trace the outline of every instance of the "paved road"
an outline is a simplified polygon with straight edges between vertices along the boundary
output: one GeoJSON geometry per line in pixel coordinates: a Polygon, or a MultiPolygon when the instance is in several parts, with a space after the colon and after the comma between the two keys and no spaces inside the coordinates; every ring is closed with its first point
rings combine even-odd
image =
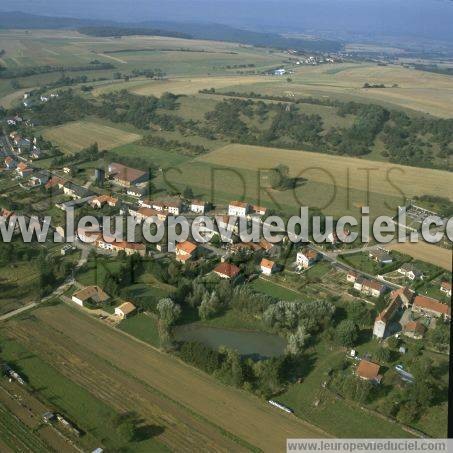
{"type": "Polygon", "coordinates": [[[313,245],[309,245],[309,248],[316,251],[323,256],[326,260],[331,262],[335,266],[348,272],[353,271],[368,279],[381,281],[383,283],[388,287],[392,289],[397,289],[402,287],[402,286],[386,280],[381,278],[378,278],[374,275],[355,269],[355,268],[337,260],[337,255],[332,255],[331,253],[321,250],[317,248],[313,245]]]}

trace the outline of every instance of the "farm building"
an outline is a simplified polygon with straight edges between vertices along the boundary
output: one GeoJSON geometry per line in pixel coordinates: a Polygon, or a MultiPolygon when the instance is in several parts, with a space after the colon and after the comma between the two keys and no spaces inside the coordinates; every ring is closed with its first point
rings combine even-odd
{"type": "Polygon", "coordinates": [[[419,295],[415,297],[414,302],[412,307],[412,311],[426,316],[440,318],[438,317],[442,317],[445,319],[450,319],[451,315],[451,311],[449,306],[438,301],[424,296],[419,295]]]}
{"type": "Polygon", "coordinates": [[[409,321],[404,327],[404,335],[414,339],[422,339],[426,331],[426,330],[425,326],[421,323],[417,321],[409,321]]]}
{"type": "Polygon", "coordinates": [[[121,319],[125,319],[126,318],[134,312],[135,312],[136,308],[131,302],[125,302],[119,306],[115,308],[115,315],[117,316],[121,319]]]}
{"type": "Polygon", "coordinates": [[[129,188],[130,186],[137,185],[147,179],[147,175],[144,171],[128,167],[119,163],[111,163],[108,167],[109,177],[116,183],[124,187],[129,188]]]}
{"type": "Polygon", "coordinates": [[[95,304],[105,303],[110,298],[100,287],[96,286],[88,286],[76,292],[72,296],[72,301],[81,306],[85,306],[86,303],[91,302],[95,304]]]}

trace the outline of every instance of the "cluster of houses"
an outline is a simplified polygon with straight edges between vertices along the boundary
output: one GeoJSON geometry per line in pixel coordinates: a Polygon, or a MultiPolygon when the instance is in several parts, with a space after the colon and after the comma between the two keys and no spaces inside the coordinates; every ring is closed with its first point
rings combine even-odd
{"type": "Polygon", "coordinates": [[[18,155],[26,155],[35,160],[41,158],[43,153],[41,149],[38,146],[38,142],[36,136],[32,140],[24,137],[17,132],[14,132],[9,133],[10,143],[13,148],[14,152],[18,155]]]}
{"type": "Polygon", "coordinates": [[[80,228],[77,231],[77,238],[83,242],[94,245],[98,249],[117,253],[122,252],[129,256],[135,254],[145,257],[146,253],[146,245],[142,243],[122,241],[112,236],[108,236],[105,232],[98,231],[94,231],[90,228],[86,229],[80,228]]]}
{"type": "Polygon", "coordinates": [[[369,279],[363,277],[358,273],[354,271],[347,272],[346,281],[353,284],[354,289],[365,295],[377,298],[381,297],[386,291],[387,287],[383,284],[375,280],[369,279]]]}
{"type": "MultiPolygon", "coordinates": [[[[386,308],[376,317],[373,329],[373,336],[383,339],[388,331],[389,324],[400,309],[406,309],[411,308],[413,313],[429,318],[437,318],[447,320],[451,319],[451,310],[449,306],[438,301],[438,300],[421,295],[417,295],[407,287],[403,287],[392,291],[390,295],[390,301],[386,308]]],[[[404,327],[404,334],[410,337],[417,339],[422,338],[425,330],[424,325],[418,321],[410,321],[404,327]]]]}

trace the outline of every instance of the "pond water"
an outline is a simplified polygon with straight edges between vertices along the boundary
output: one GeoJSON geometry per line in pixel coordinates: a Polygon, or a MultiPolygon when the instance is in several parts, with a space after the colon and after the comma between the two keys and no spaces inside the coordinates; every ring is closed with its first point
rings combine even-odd
{"type": "Polygon", "coordinates": [[[178,326],[174,329],[174,336],[177,341],[194,341],[202,343],[211,348],[216,350],[221,346],[225,346],[231,349],[237,350],[239,354],[256,359],[260,359],[280,356],[284,354],[286,343],[284,339],[276,335],[260,332],[251,332],[209,327],[195,324],[188,324],[190,325],[178,326]]]}

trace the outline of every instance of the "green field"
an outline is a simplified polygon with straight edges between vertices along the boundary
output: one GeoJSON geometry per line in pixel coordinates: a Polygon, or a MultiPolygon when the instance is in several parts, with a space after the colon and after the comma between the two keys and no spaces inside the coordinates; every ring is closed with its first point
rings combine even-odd
{"type": "Polygon", "coordinates": [[[283,395],[279,396],[277,400],[290,407],[294,410],[296,415],[304,419],[310,420],[317,425],[329,430],[334,436],[343,438],[364,437],[392,437],[396,438],[411,437],[409,433],[405,432],[399,425],[377,418],[341,399],[337,398],[321,387],[322,381],[326,379],[328,370],[344,358],[344,353],[336,351],[330,353],[323,345],[319,345],[312,354],[307,354],[307,368],[310,372],[301,383],[290,385],[288,389],[283,395]]]}
{"type": "Polygon", "coordinates": [[[48,449],[47,445],[40,439],[38,435],[31,430],[12,414],[0,403],[0,447],[8,448],[12,451],[32,451],[38,453],[46,453],[48,449]]]}
{"type": "MultiPolygon", "coordinates": [[[[138,451],[166,451],[163,447],[153,439],[137,443],[128,443],[120,436],[112,425],[114,416],[116,412],[110,407],[96,398],[86,390],[70,380],[38,356],[33,354],[17,341],[11,340],[2,341],[2,358],[12,364],[26,377],[29,385],[39,391],[40,395],[59,411],[75,422],[79,428],[83,430],[85,434],[80,438],[80,442],[86,449],[94,449],[100,443],[104,443],[108,446],[115,447],[119,445],[132,446],[138,451]]],[[[0,333],[4,339],[5,332],[3,328],[0,333]]]]}
{"type": "Polygon", "coordinates": [[[0,280],[2,288],[0,295],[0,314],[6,313],[28,303],[39,299],[39,271],[35,263],[31,262],[22,262],[0,267],[0,280]]]}
{"type": "Polygon", "coordinates": [[[259,278],[252,283],[252,287],[257,291],[268,295],[280,300],[288,300],[290,301],[299,299],[303,296],[296,291],[286,288],[278,284],[263,278],[259,278]]]}
{"type": "Polygon", "coordinates": [[[141,136],[135,133],[125,131],[92,121],[78,121],[44,130],[43,135],[45,139],[50,140],[53,144],[57,145],[64,151],[70,153],[74,153],[82,149],[87,147],[96,142],[100,150],[112,148],[139,140],[141,136]]]}
{"type": "Polygon", "coordinates": [[[146,313],[141,313],[130,318],[124,320],[120,323],[119,328],[125,332],[130,334],[139,339],[156,347],[160,347],[160,343],[157,326],[157,322],[155,318],[145,314],[146,313]]]}
{"type": "Polygon", "coordinates": [[[126,156],[129,158],[138,158],[146,160],[151,167],[157,166],[166,169],[182,164],[183,164],[191,158],[178,153],[169,151],[163,151],[155,147],[146,146],[133,143],[113,148],[109,153],[112,160],[115,160],[115,156],[126,156]]]}

